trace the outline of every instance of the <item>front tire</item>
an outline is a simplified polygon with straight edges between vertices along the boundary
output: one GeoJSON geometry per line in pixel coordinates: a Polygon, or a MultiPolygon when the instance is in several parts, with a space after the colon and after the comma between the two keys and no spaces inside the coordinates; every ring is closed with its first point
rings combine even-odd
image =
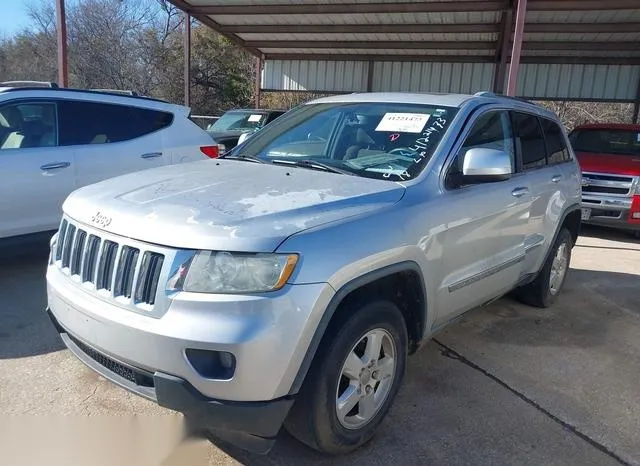
{"type": "Polygon", "coordinates": [[[516,294],[517,298],[524,303],[536,307],[545,308],[550,306],[554,303],[564,284],[569,268],[573,243],[572,237],[568,229],[563,228],[560,232],[541,271],[536,279],[531,283],[519,289],[516,294]]]}
{"type": "Polygon", "coordinates": [[[386,301],[377,301],[361,306],[350,313],[348,319],[327,329],[327,335],[333,335],[320,347],[295,403],[285,423],[285,427],[290,434],[307,445],[325,454],[335,455],[348,453],[362,446],[372,438],[391,406],[403,379],[407,356],[408,340],[405,322],[401,312],[394,304],[386,301]]]}

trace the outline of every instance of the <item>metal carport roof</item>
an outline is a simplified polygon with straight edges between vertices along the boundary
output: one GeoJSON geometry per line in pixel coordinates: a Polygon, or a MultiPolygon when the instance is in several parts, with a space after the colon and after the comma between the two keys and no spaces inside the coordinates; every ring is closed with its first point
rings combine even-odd
{"type": "Polygon", "coordinates": [[[632,102],[640,101],[640,0],[521,0],[520,17],[517,1],[447,0],[169,0],[175,5],[252,53],[265,65],[262,75],[261,88],[272,90],[302,90],[342,92],[376,90],[411,90],[472,91],[490,88],[501,93],[507,88],[507,75],[520,67],[519,79],[512,93],[529,98],[597,100],[632,102]],[[523,30],[517,27],[517,18],[523,19],[523,30]]]}

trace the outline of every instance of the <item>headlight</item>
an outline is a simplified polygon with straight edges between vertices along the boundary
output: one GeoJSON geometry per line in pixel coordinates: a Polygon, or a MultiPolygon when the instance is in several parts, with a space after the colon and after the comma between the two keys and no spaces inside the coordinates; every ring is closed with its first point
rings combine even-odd
{"type": "Polygon", "coordinates": [[[204,293],[252,293],[274,291],[282,288],[290,277],[297,263],[298,255],[294,254],[257,254],[208,251],[198,251],[194,256],[181,266],[174,276],[168,281],[168,290],[204,293]]]}

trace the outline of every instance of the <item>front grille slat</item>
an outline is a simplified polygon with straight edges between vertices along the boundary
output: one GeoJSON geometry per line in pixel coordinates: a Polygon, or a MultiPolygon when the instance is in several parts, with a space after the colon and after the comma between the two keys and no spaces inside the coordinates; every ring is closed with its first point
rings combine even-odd
{"type": "Polygon", "coordinates": [[[60,261],[62,257],[63,249],[65,242],[65,238],[68,224],[67,220],[63,220],[59,229],[57,242],[55,254],[55,260],[60,261]]]}
{"type": "Polygon", "coordinates": [[[83,262],[81,277],[82,281],[93,283],[95,279],[96,263],[100,246],[100,238],[94,235],[89,235],[86,248],[85,249],[85,256],[83,262]]]}
{"type": "Polygon", "coordinates": [[[69,275],[76,276],[83,285],[92,284],[96,291],[108,291],[108,296],[102,295],[103,299],[118,299],[120,303],[148,310],[155,305],[157,293],[165,257],[162,253],[143,250],[118,241],[107,239],[81,228],[65,218],[60,225],[55,254],[57,266],[62,269],[68,268],[69,275]],[[130,299],[129,303],[123,302],[121,298],[130,299]]]}
{"type": "Polygon", "coordinates": [[[108,291],[112,291],[112,280],[118,246],[115,242],[109,240],[105,240],[103,246],[102,253],[99,262],[96,283],[96,288],[99,290],[103,289],[108,291]]]}
{"type": "Polygon", "coordinates": [[[69,267],[70,263],[72,249],[74,241],[75,234],[76,228],[73,224],[69,224],[66,229],[63,248],[61,261],[62,263],[62,267],[65,268],[69,267]]]}
{"type": "Polygon", "coordinates": [[[114,290],[114,296],[123,296],[126,298],[130,298],[132,293],[133,275],[135,271],[135,266],[138,260],[139,250],[129,246],[124,246],[121,251],[117,271],[114,290]]]}
{"type": "Polygon", "coordinates": [[[592,193],[615,194],[620,194],[625,195],[629,193],[630,188],[625,188],[606,186],[589,185],[583,187],[581,191],[588,193],[592,193]]]}
{"type": "Polygon", "coordinates": [[[164,258],[161,254],[150,252],[145,252],[141,268],[135,297],[136,301],[153,305],[155,302],[155,298],[160,274],[164,258]]]}
{"type": "Polygon", "coordinates": [[[84,255],[84,251],[86,238],[87,235],[85,231],[81,230],[77,230],[76,236],[72,251],[70,267],[70,271],[71,275],[79,275],[82,262],[82,259],[84,255]]]}

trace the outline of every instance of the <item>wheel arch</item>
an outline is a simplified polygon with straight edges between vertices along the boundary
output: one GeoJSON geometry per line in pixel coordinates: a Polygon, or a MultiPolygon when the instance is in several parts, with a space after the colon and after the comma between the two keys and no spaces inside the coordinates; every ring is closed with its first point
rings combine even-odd
{"type": "Polygon", "coordinates": [[[581,219],[580,204],[571,204],[562,214],[561,219],[551,240],[542,262],[541,271],[547,261],[550,254],[552,253],[553,247],[559,235],[563,228],[567,228],[571,235],[573,243],[574,245],[580,233],[581,223],[581,219]]]}
{"type": "MultiPolygon", "coordinates": [[[[327,329],[341,317],[347,317],[348,313],[343,305],[362,299],[373,299],[384,296],[384,294],[367,294],[377,285],[396,283],[416,291],[416,296],[404,296],[405,300],[415,298],[414,307],[400,306],[404,316],[409,338],[409,353],[411,354],[417,350],[424,335],[424,331],[427,320],[427,291],[421,268],[415,261],[404,261],[377,269],[355,278],[345,284],[338,290],[329,303],[315,331],[299,369],[289,391],[290,396],[297,393],[300,389],[316,355],[327,335],[327,329]],[[411,281],[407,283],[396,281],[409,276],[411,281]]],[[[398,305],[396,301],[388,299],[398,305]]],[[[385,288],[381,287],[384,293],[385,288]]]]}

